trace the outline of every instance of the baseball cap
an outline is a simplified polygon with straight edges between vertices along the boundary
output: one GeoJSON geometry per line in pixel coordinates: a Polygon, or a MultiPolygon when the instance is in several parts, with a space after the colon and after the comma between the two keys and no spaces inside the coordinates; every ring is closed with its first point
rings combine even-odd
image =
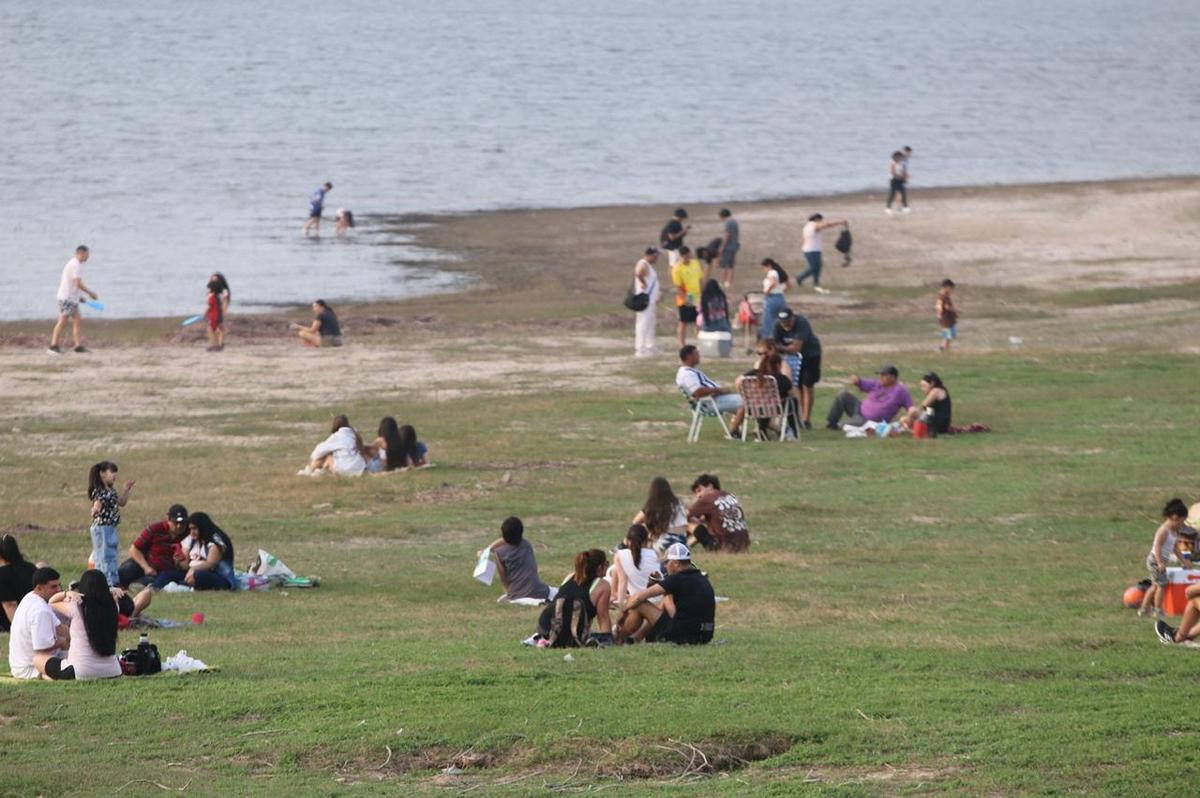
{"type": "Polygon", "coordinates": [[[670,561],[690,561],[691,557],[690,551],[686,544],[677,542],[671,545],[667,551],[666,559],[670,561]]]}
{"type": "Polygon", "coordinates": [[[645,249],[644,254],[647,255],[655,255],[659,253],[659,251],[656,247],[650,246],[645,249]]]}
{"type": "Polygon", "coordinates": [[[778,319],[786,321],[794,317],[794,312],[789,308],[784,308],[783,310],[779,311],[777,315],[778,319]]]}
{"type": "Polygon", "coordinates": [[[888,375],[899,378],[899,371],[894,365],[888,364],[880,368],[877,373],[881,375],[888,375]]]}
{"type": "Polygon", "coordinates": [[[188,517],[188,513],[185,507],[180,504],[174,504],[169,507],[167,514],[168,519],[180,523],[185,523],[188,517]]]}

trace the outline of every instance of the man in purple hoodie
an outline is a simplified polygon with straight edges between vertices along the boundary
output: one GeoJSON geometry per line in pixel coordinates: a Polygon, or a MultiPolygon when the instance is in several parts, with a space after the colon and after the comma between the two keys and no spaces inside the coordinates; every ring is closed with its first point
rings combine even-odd
{"type": "Polygon", "coordinates": [[[843,391],[836,396],[827,418],[827,429],[835,430],[840,428],[842,417],[846,417],[845,423],[854,426],[860,426],[868,422],[878,422],[891,421],[899,411],[905,411],[911,407],[912,399],[906,386],[899,381],[899,373],[895,366],[885,365],[878,372],[878,380],[860,378],[853,374],[848,381],[866,395],[861,400],[849,391],[843,391]]]}

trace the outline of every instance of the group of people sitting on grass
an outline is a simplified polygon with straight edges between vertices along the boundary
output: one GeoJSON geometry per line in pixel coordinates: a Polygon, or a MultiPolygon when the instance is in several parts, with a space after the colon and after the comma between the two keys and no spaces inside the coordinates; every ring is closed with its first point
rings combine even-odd
{"type": "Polygon", "coordinates": [[[611,556],[599,548],[580,551],[573,557],[573,571],[556,587],[547,585],[540,577],[532,545],[524,537],[524,526],[520,518],[510,517],[501,525],[501,536],[478,554],[493,556],[504,592],[499,601],[515,603],[546,603],[534,634],[523,643],[540,647],[566,647],[634,643],[640,641],[703,644],[712,640],[715,614],[715,596],[706,574],[695,568],[691,552],[698,546],[711,551],[744,552],[751,544],[744,511],[737,497],[722,490],[719,477],[703,473],[692,484],[693,503],[687,507],[676,497],[665,477],[653,478],[646,501],[611,556]]]}
{"type": "MultiPolygon", "coordinates": [[[[782,346],[776,337],[757,341],[755,367],[737,378],[732,388],[723,386],[700,369],[701,354],[695,346],[687,345],[679,350],[681,364],[676,374],[676,386],[693,402],[710,398],[717,412],[730,415],[729,438],[740,438],[746,413],[742,392],[746,382],[773,379],[783,407],[792,406],[785,428],[782,417],[757,419],[756,439],[765,440],[771,432],[786,437],[797,437],[799,427],[812,428],[807,416],[811,412],[813,387],[819,379],[819,363],[806,374],[801,351],[801,338],[782,346]]],[[[952,402],[948,388],[936,371],[921,376],[921,401],[914,401],[895,366],[886,364],[878,370],[876,379],[850,375],[847,388],[836,396],[827,416],[826,429],[844,431],[848,437],[893,437],[910,433],[917,437],[931,437],[951,432],[952,402]]],[[[784,332],[797,329],[800,317],[786,309],[780,313],[781,324],[791,325],[784,332]]]]}
{"type": "Polygon", "coordinates": [[[313,449],[307,465],[297,473],[303,476],[318,476],[329,473],[345,476],[358,476],[364,473],[376,474],[430,466],[428,447],[418,439],[414,427],[410,425],[398,425],[394,417],[386,416],[380,422],[375,439],[367,445],[345,415],[339,415],[333,419],[328,437],[313,449]]]}

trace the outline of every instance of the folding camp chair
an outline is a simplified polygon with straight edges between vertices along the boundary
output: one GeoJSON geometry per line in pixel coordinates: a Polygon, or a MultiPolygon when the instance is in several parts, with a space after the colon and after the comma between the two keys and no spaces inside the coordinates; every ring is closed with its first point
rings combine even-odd
{"type": "Polygon", "coordinates": [[[692,414],[692,418],[687,440],[690,443],[698,440],[704,417],[716,417],[723,429],[726,437],[730,437],[730,431],[713,397],[709,396],[694,399],[684,388],[680,387],[680,391],[687,401],[692,414]]]}
{"type": "Polygon", "coordinates": [[[795,427],[798,442],[799,438],[799,425],[795,423],[796,415],[793,401],[790,396],[785,402],[780,398],[776,381],[772,375],[759,379],[750,376],[743,378],[739,387],[746,411],[746,416],[742,428],[742,440],[746,440],[751,422],[780,418],[780,441],[787,440],[787,430],[791,427],[795,427]]]}

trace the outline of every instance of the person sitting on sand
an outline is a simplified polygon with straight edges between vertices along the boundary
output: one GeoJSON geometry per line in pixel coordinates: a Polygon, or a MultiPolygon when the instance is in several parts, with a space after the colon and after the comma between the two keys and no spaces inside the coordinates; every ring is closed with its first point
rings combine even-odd
{"type": "Polygon", "coordinates": [[[20,602],[32,588],[32,576],[37,567],[24,559],[16,539],[10,534],[2,534],[0,538],[0,603],[4,610],[0,614],[0,631],[6,632],[10,630],[12,619],[20,602]]]}
{"type": "Polygon", "coordinates": [[[99,570],[89,569],[80,576],[77,588],[58,594],[50,599],[50,609],[69,623],[69,647],[59,678],[81,680],[122,677],[122,669],[116,653],[118,630],[118,608],[116,600],[125,595],[120,588],[109,588],[106,577],[99,570]]]}
{"type": "Polygon", "coordinates": [[[552,591],[540,578],[532,545],[523,537],[524,529],[522,521],[516,517],[508,517],[502,524],[500,538],[492,542],[487,548],[495,558],[497,565],[497,572],[504,590],[498,601],[505,602],[527,598],[545,600],[551,597],[552,591]]]}
{"type": "Polygon", "coordinates": [[[930,437],[947,434],[951,423],[952,401],[947,389],[937,372],[930,372],[922,376],[920,384],[924,397],[919,404],[914,404],[902,417],[901,422],[904,428],[916,431],[921,429],[917,424],[924,423],[930,437]]]}
{"type": "Polygon", "coordinates": [[[835,398],[827,417],[826,429],[838,429],[843,416],[847,416],[846,425],[861,426],[869,422],[889,422],[901,411],[907,411],[912,405],[912,399],[907,388],[899,379],[898,369],[891,365],[884,365],[878,372],[879,380],[861,378],[851,374],[847,382],[866,394],[861,401],[848,391],[842,391],[835,398]]]}
{"type": "Polygon", "coordinates": [[[689,548],[685,544],[675,543],[667,551],[667,577],[628,599],[621,620],[622,627],[626,625],[628,614],[636,614],[643,622],[631,639],[643,639],[647,642],[667,642],[686,645],[707,644],[712,640],[715,626],[715,594],[707,576],[693,565],[689,548]],[[650,599],[664,595],[660,606],[656,606],[650,599]]]}
{"type": "Polygon", "coordinates": [[[553,601],[540,613],[536,635],[523,641],[527,645],[536,645],[540,647],[573,647],[577,644],[576,635],[588,638],[588,643],[594,645],[612,645],[613,639],[610,611],[611,586],[603,576],[608,565],[605,553],[598,549],[578,552],[574,559],[574,572],[568,575],[561,584],[553,601]],[[577,623],[569,607],[573,601],[583,608],[584,622],[577,623]],[[588,634],[593,624],[597,627],[597,633],[588,634]]]}
{"type": "Polygon", "coordinates": [[[233,569],[234,547],[229,537],[206,513],[196,512],[189,516],[187,522],[188,533],[177,546],[175,569],[159,573],[153,584],[154,589],[161,589],[171,582],[187,585],[197,590],[232,590],[237,586],[233,569]]]}
{"type": "Polygon", "coordinates": [[[707,549],[734,552],[746,551],[751,544],[744,511],[737,496],[722,490],[719,478],[715,475],[701,474],[692,484],[691,488],[694,499],[688,510],[690,536],[707,549]]]}
{"type": "Polygon", "coordinates": [[[364,453],[367,459],[366,472],[377,473],[410,469],[428,466],[428,447],[418,439],[415,430],[411,425],[398,426],[396,420],[388,415],[381,420],[377,433],[377,438],[371,443],[365,446],[364,453]]]}
{"type": "Polygon", "coordinates": [[[353,214],[350,210],[339,208],[336,213],[335,222],[335,233],[337,237],[342,237],[347,230],[355,228],[355,222],[353,214]]]}
{"type": "Polygon", "coordinates": [[[299,337],[307,346],[316,347],[341,347],[343,343],[341,328],[338,318],[329,304],[324,299],[318,299],[313,302],[312,307],[314,318],[310,326],[306,328],[299,325],[293,325],[299,328],[297,333],[299,337]]]}
{"type": "Polygon", "coordinates": [[[339,415],[333,419],[329,436],[315,447],[310,456],[310,462],[306,467],[297,472],[297,475],[315,476],[328,472],[344,476],[360,476],[367,467],[363,454],[365,448],[361,438],[351,425],[345,415],[339,415]]]}

